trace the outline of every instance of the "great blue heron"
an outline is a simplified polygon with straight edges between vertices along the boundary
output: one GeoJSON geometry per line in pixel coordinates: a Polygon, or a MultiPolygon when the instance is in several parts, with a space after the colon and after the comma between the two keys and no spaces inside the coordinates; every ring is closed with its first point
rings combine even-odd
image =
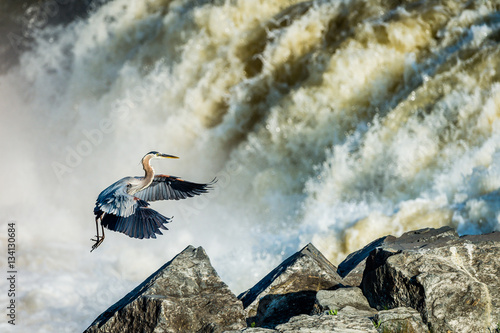
{"type": "Polygon", "coordinates": [[[157,152],[152,150],[142,158],[142,163],[145,173],[145,177],[126,177],[119,180],[101,192],[97,198],[94,210],[97,234],[95,239],[90,239],[96,243],[92,247],[91,252],[97,248],[105,239],[104,228],[123,233],[133,238],[156,238],[156,234],[162,234],[161,229],[168,230],[164,224],[169,223],[172,218],[166,217],[149,207],[148,201],[165,200],[176,200],[183,199],[208,192],[211,186],[216,180],[206,184],[195,183],[186,181],[174,176],[160,175],[155,175],[150,161],[155,158],[172,158],[177,159],[178,157],[157,152]],[[101,224],[102,235],[99,234],[99,219],[101,224]]]}

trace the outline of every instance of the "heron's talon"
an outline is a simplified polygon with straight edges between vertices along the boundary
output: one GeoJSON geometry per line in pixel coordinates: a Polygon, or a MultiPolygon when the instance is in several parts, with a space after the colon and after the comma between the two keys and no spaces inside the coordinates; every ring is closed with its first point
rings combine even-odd
{"type": "Polygon", "coordinates": [[[97,246],[98,248],[103,241],[104,239],[104,237],[102,237],[96,236],[96,239],[92,239],[90,240],[95,242],[95,243],[92,247],[90,252],[91,252],[97,248],[97,246]]]}

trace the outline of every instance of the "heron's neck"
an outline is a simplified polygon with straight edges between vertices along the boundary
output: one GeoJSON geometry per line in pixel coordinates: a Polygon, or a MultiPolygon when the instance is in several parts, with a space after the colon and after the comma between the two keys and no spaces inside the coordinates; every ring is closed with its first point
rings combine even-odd
{"type": "Polygon", "coordinates": [[[151,158],[145,158],[143,162],[143,168],[145,172],[145,175],[143,180],[141,183],[141,187],[144,188],[148,187],[152,182],[154,177],[154,170],[150,163],[151,158]]]}

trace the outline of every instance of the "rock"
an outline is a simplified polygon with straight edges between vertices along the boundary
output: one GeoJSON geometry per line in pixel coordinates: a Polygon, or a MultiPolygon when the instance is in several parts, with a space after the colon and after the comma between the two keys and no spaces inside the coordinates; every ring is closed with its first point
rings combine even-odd
{"type": "Polygon", "coordinates": [[[203,249],[190,246],[97,318],[85,332],[225,332],[229,333],[360,332],[497,332],[500,321],[500,233],[458,237],[453,229],[445,227],[438,229],[424,229],[405,233],[399,238],[388,236],[375,241],[346,259],[338,271],[357,280],[360,269],[364,270],[359,288],[345,286],[335,267],[311,244],[287,259],[252,288],[239,296],[240,302],[217,275],[203,249]]]}
{"type": "Polygon", "coordinates": [[[269,329],[257,327],[249,328],[251,327],[240,330],[225,331],[224,333],[243,333],[241,332],[250,333],[273,333],[277,332],[277,331],[273,329],[269,329]]]}
{"type": "Polygon", "coordinates": [[[339,275],[343,278],[343,283],[352,286],[359,286],[361,282],[366,263],[366,259],[373,250],[377,248],[384,248],[388,247],[401,249],[406,248],[417,248],[429,243],[439,240],[458,239],[458,235],[454,229],[447,226],[438,229],[428,228],[408,232],[397,238],[391,235],[380,238],[372,242],[361,249],[348,255],[344,261],[339,264],[338,271],[339,275]]]}
{"type": "Polygon", "coordinates": [[[359,286],[361,282],[363,273],[365,266],[366,259],[371,251],[378,247],[383,246],[384,242],[387,238],[396,238],[392,236],[384,236],[374,241],[367,245],[363,248],[357,251],[350,254],[339,264],[337,272],[343,279],[344,284],[352,286],[359,286]]]}
{"type": "Polygon", "coordinates": [[[359,310],[371,311],[373,314],[377,313],[375,309],[371,308],[366,298],[363,294],[360,288],[354,287],[350,287],[346,288],[341,288],[334,290],[321,290],[317,292],[316,297],[316,305],[319,312],[324,312],[330,310],[340,310],[346,307],[346,306],[350,306],[359,310]]]}
{"type": "Polygon", "coordinates": [[[375,316],[374,320],[375,324],[378,328],[379,332],[396,333],[428,333],[429,330],[422,320],[420,313],[414,309],[406,307],[401,307],[389,310],[382,310],[375,316]]]}
{"type": "MultiPolygon", "coordinates": [[[[361,287],[371,306],[378,309],[402,307],[411,307],[419,311],[425,323],[427,323],[431,331],[442,332],[450,331],[457,332],[481,332],[494,331],[500,321],[500,288],[498,280],[500,269],[500,233],[496,232],[491,234],[460,237],[435,237],[432,242],[420,242],[421,246],[413,241],[385,246],[372,251],[367,260],[361,287]]],[[[408,239],[418,238],[418,234],[414,232],[408,239]]]]}
{"type": "Polygon", "coordinates": [[[345,307],[334,315],[320,314],[322,315],[301,315],[293,317],[286,323],[278,325],[275,329],[253,328],[248,328],[240,330],[224,332],[227,333],[294,333],[317,333],[338,332],[346,333],[377,332],[375,325],[371,319],[374,314],[370,311],[362,311],[349,306],[345,307]]]}
{"type": "Polygon", "coordinates": [[[304,248],[287,259],[261,280],[252,288],[238,296],[247,312],[249,318],[247,320],[248,325],[254,323],[258,326],[264,325],[272,328],[277,324],[285,322],[290,318],[299,314],[310,314],[313,309],[316,291],[330,288],[340,283],[341,279],[335,268],[312,244],[307,244],[304,248]],[[287,303],[291,305],[285,307],[287,303]]]}
{"type": "Polygon", "coordinates": [[[187,248],[149,277],[132,291],[98,317],[85,332],[220,332],[227,330],[239,329],[245,327],[245,314],[241,303],[221,280],[212,266],[203,248],[195,248],[189,245],[187,248]]]}
{"type": "Polygon", "coordinates": [[[282,333],[291,333],[295,332],[306,333],[312,333],[343,332],[356,333],[377,332],[373,323],[369,318],[369,314],[365,312],[357,310],[351,307],[346,307],[335,315],[316,315],[310,316],[306,315],[302,315],[291,318],[287,323],[276,326],[276,331],[282,333]]]}

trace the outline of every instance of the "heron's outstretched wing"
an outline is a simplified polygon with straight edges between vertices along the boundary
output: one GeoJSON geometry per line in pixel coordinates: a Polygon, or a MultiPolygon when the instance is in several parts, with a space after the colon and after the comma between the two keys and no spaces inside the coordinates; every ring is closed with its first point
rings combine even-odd
{"type": "Polygon", "coordinates": [[[183,199],[208,192],[211,186],[216,182],[215,178],[212,182],[204,184],[186,181],[174,176],[160,175],[156,175],[153,180],[150,186],[136,193],[135,196],[145,201],[168,200],[176,200],[183,199]]]}
{"type": "Polygon", "coordinates": [[[105,214],[100,223],[105,227],[111,230],[123,233],[133,238],[137,238],[141,239],[146,238],[156,238],[156,234],[163,235],[160,229],[169,230],[163,225],[170,222],[171,218],[166,217],[150,208],[148,203],[142,200],[136,200],[137,204],[134,214],[127,217],[118,216],[110,214],[105,214]]]}

